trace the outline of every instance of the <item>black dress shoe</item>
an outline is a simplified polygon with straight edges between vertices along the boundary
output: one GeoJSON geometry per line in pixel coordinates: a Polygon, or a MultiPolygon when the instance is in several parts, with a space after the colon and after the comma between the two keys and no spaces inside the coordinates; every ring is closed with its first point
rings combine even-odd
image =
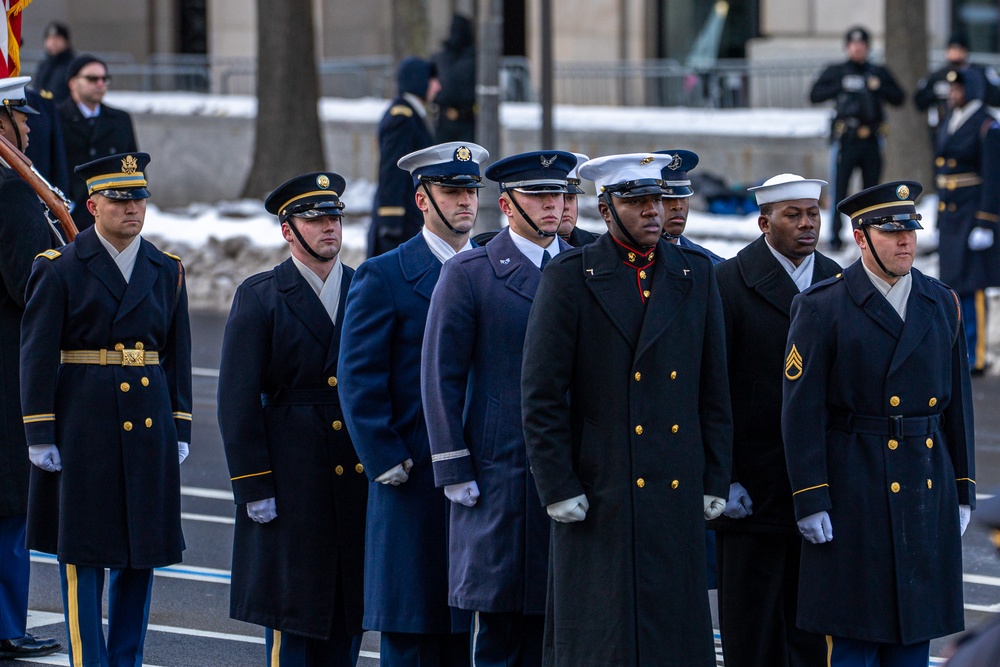
{"type": "Polygon", "coordinates": [[[11,659],[40,657],[54,653],[62,648],[59,642],[51,638],[37,638],[30,634],[25,634],[22,638],[0,640],[0,658],[11,659]]]}

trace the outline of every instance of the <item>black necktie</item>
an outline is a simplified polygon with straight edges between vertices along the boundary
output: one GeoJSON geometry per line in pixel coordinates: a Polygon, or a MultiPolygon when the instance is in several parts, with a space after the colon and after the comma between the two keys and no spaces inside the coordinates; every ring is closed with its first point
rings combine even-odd
{"type": "Polygon", "coordinates": [[[545,266],[551,260],[551,256],[547,250],[544,250],[540,266],[540,270],[544,270],[545,266]]]}

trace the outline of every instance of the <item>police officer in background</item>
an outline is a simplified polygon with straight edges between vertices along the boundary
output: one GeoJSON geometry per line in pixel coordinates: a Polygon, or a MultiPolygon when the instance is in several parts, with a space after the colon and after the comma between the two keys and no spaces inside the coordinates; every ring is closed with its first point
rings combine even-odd
{"type": "Polygon", "coordinates": [[[861,258],[837,277],[818,284],[793,299],[784,366],[782,432],[796,520],[804,539],[799,584],[798,627],[827,637],[827,663],[833,667],[879,665],[926,667],[931,639],[962,630],[964,622],[961,539],[976,500],[972,395],[957,295],[946,286],[912,268],[920,219],[914,203],[922,188],[918,183],[903,181],[874,186],[839,203],[838,210],[851,218],[861,258]]]}
{"type": "MultiPolygon", "coordinates": [[[[832,127],[831,140],[836,151],[835,184],[835,202],[846,198],[850,179],[855,169],[860,169],[864,189],[879,183],[882,167],[881,139],[885,134],[884,102],[898,107],[904,101],[905,93],[888,69],[869,62],[869,34],[863,27],[853,27],[845,34],[845,42],[848,61],[828,66],[812,87],[809,98],[813,104],[834,99],[836,112],[832,127]]],[[[834,213],[831,220],[831,248],[836,251],[842,249],[841,220],[838,214],[834,213]]]]}
{"type": "Polygon", "coordinates": [[[949,110],[938,130],[935,170],[939,199],[937,225],[939,237],[938,250],[940,279],[957,292],[961,300],[971,371],[975,376],[986,370],[986,345],[987,301],[984,289],[1000,284],[1000,239],[996,236],[1000,223],[1000,201],[996,189],[1000,176],[1000,127],[981,100],[968,97],[969,83],[968,70],[951,70],[946,77],[949,90],[949,110]]]}
{"type": "Polygon", "coordinates": [[[180,259],[162,252],[141,237],[148,195],[144,170],[150,159],[145,152],[108,156],[76,168],[90,194],[87,205],[96,222],[59,251],[47,250],[35,260],[27,288],[20,358],[23,421],[33,469],[29,489],[27,543],[29,548],[57,555],[72,665],[134,665],[142,662],[154,569],[179,562],[185,545],[181,530],[179,465],[188,454],[191,431],[191,345],[186,288],[180,259]],[[107,643],[102,626],[102,594],[106,568],[110,568],[107,643]]]}
{"type": "Polygon", "coordinates": [[[699,164],[699,156],[692,151],[680,149],[666,149],[654,153],[671,155],[671,160],[662,168],[664,220],[663,238],[673,244],[698,250],[710,258],[715,265],[721,263],[724,258],[683,236],[690,209],[690,198],[694,193],[688,173],[699,164]]]}
{"type": "Polygon", "coordinates": [[[267,211],[277,216],[292,256],[270,271],[249,278],[237,289],[223,341],[218,393],[219,419],[238,510],[234,538],[230,616],[265,627],[267,666],[353,667],[358,659],[362,634],[365,523],[368,482],[344,424],[338,396],[337,366],[346,300],[354,270],[340,261],[344,179],[334,172],[299,175],[276,188],[265,201],[267,211]]]}

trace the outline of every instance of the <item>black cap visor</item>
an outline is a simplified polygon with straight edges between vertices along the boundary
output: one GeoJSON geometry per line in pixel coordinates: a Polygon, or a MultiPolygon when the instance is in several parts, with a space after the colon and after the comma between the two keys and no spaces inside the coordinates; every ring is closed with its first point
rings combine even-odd
{"type": "Polygon", "coordinates": [[[116,200],[131,200],[146,199],[150,197],[150,192],[144,187],[139,188],[121,189],[109,189],[96,191],[91,194],[99,194],[109,199],[116,200]]]}
{"type": "Polygon", "coordinates": [[[886,232],[906,231],[923,229],[922,225],[918,222],[923,218],[920,214],[898,214],[898,215],[859,219],[856,224],[857,227],[868,226],[886,232]]]}
{"type": "Polygon", "coordinates": [[[18,99],[3,99],[3,105],[11,109],[16,110],[29,115],[39,115],[39,112],[29,105],[26,98],[22,98],[18,99]]]}
{"type": "Polygon", "coordinates": [[[462,174],[455,175],[433,176],[420,176],[419,181],[443,187],[456,188],[481,188],[485,187],[480,177],[462,174]]]}
{"type": "Polygon", "coordinates": [[[298,202],[286,208],[283,212],[283,220],[290,216],[303,219],[311,219],[323,216],[331,216],[342,217],[345,206],[343,202],[339,200],[313,201],[298,202]]]}
{"type": "Polygon", "coordinates": [[[620,198],[626,198],[643,196],[653,194],[663,195],[663,181],[660,179],[638,179],[604,186],[604,192],[608,193],[620,198]]]}

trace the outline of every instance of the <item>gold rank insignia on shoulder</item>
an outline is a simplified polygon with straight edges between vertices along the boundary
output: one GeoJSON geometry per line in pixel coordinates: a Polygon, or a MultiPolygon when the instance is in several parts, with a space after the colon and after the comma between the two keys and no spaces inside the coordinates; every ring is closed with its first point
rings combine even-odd
{"type": "Polygon", "coordinates": [[[330,184],[330,179],[324,174],[322,174],[317,177],[316,182],[317,186],[321,189],[327,189],[330,184]]]}
{"type": "Polygon", "coordinates": [[[183,260],[178,256],[174,254],[167,252],[163,252],[164,255],[179,262],[183,260]]]}
{"type": "Polygon", "coordinates": [[[61,252],[53,249],[50,249],[38,254],[35,258],[43,257],[50,260],[53,260],[61,256],[61,252]]]}
{"type": "Polygon", "coordinates": [[[803,370],[803,360],[794,343],[785,363],[785,377],[791,381],[795,381],[801,377],[803,370]]]}
{"type": "Polygon", "coordinates": [[[137,160],[134,156],[130,155],[126,155],[122,160],[122,169],[123,173],[128,174],[132,174],[136,171],[138,164],[137,160]]]}
{"type": "Polygon", "coordinates": [[[50,100],[54,99],[54,93],[50,91],[44,89],[38,92],[44,99],[50,100]]]}
{"type": "Polygon", "coordinates": [[[391,116],[403,116],[410,117],[414,114],[411,108],[405,105],[396,105],[391,108],[389,112],[391,116]]]}

